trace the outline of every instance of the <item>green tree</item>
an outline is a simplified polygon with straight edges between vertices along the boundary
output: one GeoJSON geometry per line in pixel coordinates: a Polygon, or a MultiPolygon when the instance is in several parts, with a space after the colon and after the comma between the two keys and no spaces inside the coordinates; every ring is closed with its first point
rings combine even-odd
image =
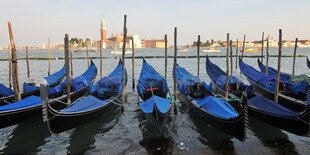
{"type": "Polygon", "coordinates": [[[79,48],[80,47],[84,47],[84,43],[83,39],[78,39],[79,48]]]}
{"type": "Polygon", "coordinates": [[[86,46],[87,44],[89,46],[91,43],[91,39],[90,38],[86,38],[85,41],[84,45],[86,46]]]}

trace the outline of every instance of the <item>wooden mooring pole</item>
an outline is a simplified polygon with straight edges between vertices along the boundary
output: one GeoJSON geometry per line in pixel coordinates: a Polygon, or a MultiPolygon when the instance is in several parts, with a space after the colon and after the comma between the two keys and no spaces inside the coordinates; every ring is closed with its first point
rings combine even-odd
{"type": "Polygon", "coordinates": [[[18,68],[17,59],[16,50],[14,40],[11,26],[11,22],[8,22],[9,33],[12,50],[12,71],[13,85],[14,95],[15,101],[17,101],[21,100],[21,96],[19,88],[18,72],[18,68]]]}
{"type": "Polygon", "coordinates": [[[72,45],[70,42],[69,46],[70,44],[70,59],[71,73],[72,78],[73,76],[73,63],[72,60],[73,62],[72,58],[73,60],[72,53],[72,45]]]}
{"type": "Polygon", "coordinates": [[[174,105],[174,112],[177,113],[176,107],[177,95],[177,82],[176,78],[177,74],[177,27],[175,27],[174,30],[174,74],[173,72],[174,76],[174,100],[175,98],[174,105]]]}
{"type": "Polygon", "coordinates": [[[279,86],[280,79],[281,63],[282,46],[282,29],[279,29],[279,47],[278,62],[277,76],[276,79],[276,87],[275,91],[274,102],[278,103],[279,86]]]}
{"type": "Polygon", "coordinates": [[[102,54],[103,50],[102,52],[103,46],[102,48],[103,44],[103,41],[101,37],[100,44],[100,78],[101,80],[103,75],[102,71],[103,73],[102,69],[103,71],[102,64],[102,54]]]}
{"type": "Polygon", "coordinates": [[[230,42],[229,37],[229,33],[227,33],[227,44],[226,59],[226,78],[225,93],[225,98],[228,99],[228,91],[229,89],[228,90],[229,75],[229,46],[230,48],[229,44],[229,40],[230,42]]]}
{"type": "Polygon", "coordinates": [[[296,38],[295,43],[294,51],[293,64],[292,75],[296,74],[295,73],[295,61],[296,57],[297,47],[298,38],[296,38]]]}
{"type": "Polygon", "coordinates": [[[233,72],[233,63],[232,50],[232,40],[230,40],[230,76],[232,76],[233,72]]]}
{"type": "Polygon", "coordinates": [[[11,48],[10,43],[8,47],[9,53],[9,87],[12,88],[12,64],[11,57],[12,59],[11,52],[11,48]]]}
{"type": "Polygon", "coordinates": [[[30,72],[29,63],[28,50],[28,46],[26,46],[26,56],[27,70],[27,77],[30,78],[30,72]]]}
{"type": "Polygon", "coordinates": [[[48,76],[50,76],[50,38],[48,38],[48,76]]]}
{"type": "Polygon", "coordinates": [[[237,71],[238,63],[238,37],[237,39],[236,52],[236,66],[235,67],[237,71]]]}
{"type": "Polygon", "coordinates": [[[71,99],[70,92],[71,92],[70,87],[70,72],[69,57],[69,47],[68,43],[69,41],[68,37],[69,38],[68,34],[65,34],[64,42],[64,46],[65,50],[64,49],[65,54],[64,52],[65,56],[65,62],[66,78],[66,82],[67,98],[67,103],[69,104],[71,103],[71,99]]]}
{"type": "Polygon", "coordinates": [[[198,35],[198,40],[197,44],[198,42],[197,47],[197,76],[198,76],[201,74],[199,73],[200,69],[200,35],[198,35]]]}
{"type": "Polygon", "coordinates": [[[167,80],[167,56],[168,58],[167,51],[167,34],[165,34],[165,80],[167,80]]]}
{"type": "Polygon", "coordinates": [[[264,32],[262,32],[262,42],[261,55],[261,63],[263,63],[263,59],[264,55],[263,52],[264,54],[263,50],[264,52],[264,32]]]}
{"type": "Polygon", "coordinates": [[[135,49],[134,42],[134,38],[132,38],[132,89],[135,90],[135,78],[134,73],[135,75],[135,69],[134,71],[135,67],[135,49]]]}
{"type": "Polygon", "coordinates": [[[86,49],[87,57],[88,68],[90,66],[89,57],[88,45],[86,41],[86,47],[87,51],[86,49]]]}
{"type": "Polygon", "coordinates": [[[243,44],[242,52],[241,59],[242,61],[243,59],[243,58],[245,47],[245,43],[246,35],[244,35],[243,44]]]}
{"type": "Polygon", "coordinates": [[[267,44],[266,51],[267,59],[266,57],[266,62],[265,75],[268,75],[268,71],[269,59],[269,35],[267,38],[267,44]]]}
{"type": "Polygon", "coordinates": [[[126,25],[127,15],[124,15],[124,21],[123,36],[123,41],[122,56],[122,103],[123,107],[122,105],[122,110],[124,110],[125,94],[124,90],[125,88],[124,82],[125,70],[125,57],[126,41],[127,33],[127,29],[126,25]]]}

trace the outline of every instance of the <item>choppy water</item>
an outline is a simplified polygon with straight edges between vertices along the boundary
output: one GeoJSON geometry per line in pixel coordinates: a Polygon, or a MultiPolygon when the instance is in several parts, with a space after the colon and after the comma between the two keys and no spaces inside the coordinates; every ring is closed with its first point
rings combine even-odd
{"type": "MultiPolygon", "coordinates": [[[[177,114],[171,113],[171,118],[161,133],[156,129],[149,125],[138,108],[138,97],[136,92],[132,91],[131,78],[129,80],[126,90],[126,97],[125,110],[123,114],[113,115],[104,114],[102,117],[73,129],[57,135],[52,135],[48,132],[47,125],[42,122],[41,116],[34,117],[16,125],[0,129],[0,153],[23,153],[56,154],[80,154],[84,153],[93,154],[173,154],[204,154],[208,153],[251,154],[309,154],[310,138],[297,136],[270,126],[260,121],[250,118],[250,129],[247,130],[247,138],[245,142],[241,142],[228,136],[209,125],[201,119],[194,116],[188,112],[187,108],[178,103],[177,110],[177,114]]],[[[47,75],[48,61],[44,60],[30,60],[31,77],[41,77],[47,75]]],[[[104,54],[103,69],[104,76],[112,71],[118,62],[110,52],[112,50],[106,50],[104,54]]],[[[196,58],[184,58],[178,60],[178,64],[182,66],[193,74],[197,73],[197,63],[196,58]]],[[[306,58],[302,57],[297,57],[295,74],[306,74],[310,77],[310,71],[306,66],[306,58]]],[[[74,59],[73,64],[74,76],[78,76],[87,69],[87,60],[74,59]]],[[[163,49],[136,49],[136,56],[145,56],[149,55],[164,56],[163,49]]],[[[8,61],[0,61],[0,82],[8,85],[8,61]]],[[[164,74],[164,59],[146,59],[150,64],[155,67],[158,72],[164,74]]],[[[291,73],[292,67],[292,58],[282,58],[282,71],[291,73]]],[[[172,69],[173,59],[168,59],[168,82],[170,90],[173,91],[172,69]]],[[[20,60],[18,64],[19,66],[19,78],[22,79],[27,76],[26,64],[25,60],[20,60]]],[[[205,71],[205,60],[201,58],[200,71],[201,79],[209,83],[210,80],[205,71]]],[[[51,73],[55,72],[61,68],[64,62],[63,60],[51,60],[51,73]]],[[[29,51],[30,57],[47,57],[47,51],[39,50],[29,51]]],[[[225,58],[211,58],[211,61],[225,69],[225,58]]],[[[138,78],[142,64],[142,59],[136,59],[135,70],[135,77],[138,78]]],[[[244,58],[244,61],[258,69],[256,58],[244,58]]],[[[310,48],[299,48],[297,54],[310,55],[310,48]]],[[[191,49],[187,52],[179,52],[178,55],[186,55],[190,56],[196,54],[196,49],[191,49]]],[[[59,58],[63,57],[63,51],[55,51],[50,54],[54,58],[59,58]]],[[[131,60],[126,60],[126,67],[129,75],[132,76],[131,67],[131,60]]],[[[293,48],[283,48],[283,54],[293,54],[293,48]]],[[[270,65],[276,68],[277,58],[270,58],[270,65]]],[[[87,53],[73,53],[73,57],[85,57],[87,53]]],[[[240,75],[240,71],[235,69],[234,74],[242,79],[241,80],[246,81],[244,77],[240,75]]],[[[0,51],[0,58],[7,58],[7,51],[0,51]]],[[[25,57],[25,51],[18,51],[18,57],[25,57]]],[[[225,55],[223,48],[221,53],[212,53],[209,55],[225,55]]],[[[90,57],[99,57],[99,53],[90,53],[90,57]]],[[[271,49],[271,55],[277,54],[277,49],[271,49]]],[[[99,69],[99,59],[93,60],[99,69]]],[[[260,53],[249,53],[252,55],[260,55],[260,53]]],[[[169,52],[168,55],[173,55],[173,52],[169,52]]],[[[99,80],[99,73],[96,79],[99,80]]],[[[235,57],[233,60],[235,65],[235,57]]]]}

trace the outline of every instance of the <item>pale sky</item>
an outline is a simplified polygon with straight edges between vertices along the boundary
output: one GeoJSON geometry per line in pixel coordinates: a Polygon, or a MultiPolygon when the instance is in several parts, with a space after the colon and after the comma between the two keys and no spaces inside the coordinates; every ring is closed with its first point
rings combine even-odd
{"type": "Polygon", "coordinates": [[[293,40],[297,37],[300,39],[310,39],[309,0],[199,0],[104,0],[0,0],[0,47],[9,44],[8,21],[12,22],[13,32],[16,46],[40,46],[43,41],[46,45],[49,36],[52,43],[63,43],[64,33],[68,33],[70,37],[76,37],[85,39],[87,36],[93,40],[99,40],[100,36],[99,32],[101,17],[103,14],[107,27],[107,36],[110,37],[112,33],[116,34],[121,32],[123,28],[123,16],[127,13],[127,27],[129,35],[135,33],[139,35],[141,39],[161,39],[167,33],[170,44],[173,45],[173,35],[174,27],[178,27],[178,45],[183,45],[190,44],[196,39],[199,33],[202,41],[213,38],[215,40],[226,40],[226,33],[230,33],[232,40],[242,40],[244,34],[247,34],[247,41],[260,40],[262,31],[278,40],[278,29],[283,29],[283,40],[293,40]]]}

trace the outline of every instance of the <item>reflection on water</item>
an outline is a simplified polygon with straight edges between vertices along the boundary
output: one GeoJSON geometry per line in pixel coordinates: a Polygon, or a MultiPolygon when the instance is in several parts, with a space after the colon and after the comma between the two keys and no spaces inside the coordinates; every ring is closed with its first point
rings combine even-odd
{"type": "Polygon", "coordinates": [[[195,126],[195,128],[194,129],[199,133],[201,137],[198,137],[198,138],[201,142],[202,143],[206,145],[214,151],[221,154],[233,154],[234,152],[234,145],[232,141],[231,142],[232,137],[215,128],[210,125],[202,118],[194,112],[190,110],[189,112],[189,116],[195,126]]]}
{"type": "Polygon", "coordinates": [[[40,151],[39,146],[44,145],[45,143],[44,139],[49,136],[50,136],[50,134],[47,128],[47,124],[43,123],[42,121],[42,117],[38,116],[39,117],[34,117],[18,124],[17,126],[11,134],[9,140],[5,145],[6,146],[1,152],[6,153],[4,154],[27,153],[34,153],[40,151]]]}
{"type": "Polygon", "coordinates": [[[289,140],[287,135],[282,131],[281,130],[263,122],[252,117],[251,116],[249,120],[250,120],[249,124],[250,128],[259,139],[264,145],[273,149],[278,153],[281,154],[298,154],[296,150],[295,145],[289,140]]]}
{"type": "Polygon", "coordinates": [[[78,126],[72,133],[70,137],[70,144],[67,149],[67,153],[70,154],[82,154],[89,150],[91,150],[95,148],[94,144],[95,142],[95,135],[99,133],[102,134],[109,131],[110,130],[116,125],[118,121],[118,117],[120,116],[120,111],[118,110],[113,111],[115,112],[112,111],[108,113],[104,114],[100,117],[94,120],[82,125],[78,126]]]}

